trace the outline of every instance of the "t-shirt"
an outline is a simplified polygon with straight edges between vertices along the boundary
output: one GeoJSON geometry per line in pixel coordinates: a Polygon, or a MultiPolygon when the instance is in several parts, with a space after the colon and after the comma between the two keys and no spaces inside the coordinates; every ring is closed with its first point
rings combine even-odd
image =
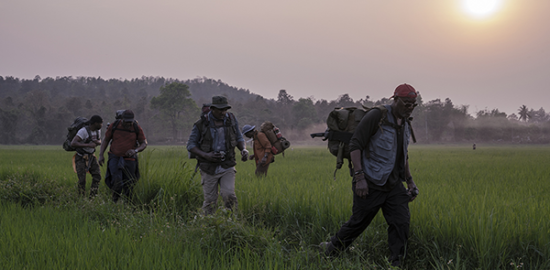
{"type": "Polygon", "coordinates": [[[119,122],[113,134],[114,125],[115,123],[109,126],[105,134],[105,138],[111,137],[110,153],[120,157],[124,156],[128,150],[137,148],[136,141],[145,141],[146,138],[142,129],[138,124],[139,134],[136,138],[136,134],[133,123],[128,129],[124,129],[122,121],[119,122]]]}
{"type": "MultiPolygon", "coordinates": [[[[92,131],[90,131],[92,138],[93,139],[89,140],[89,135],[87,130],[86,127],[82,127],[77,133],[76,136],[78,136],[81,140],[81,142],[90,142],[93,140],[98,140],[99,138],[99,134],[100,130],[92,131]]],[[[83,151],[90,154],[95,152],[95,146],[94,148],[88,147],[84,147],[86,148],[82,148],[83,151]]]]}

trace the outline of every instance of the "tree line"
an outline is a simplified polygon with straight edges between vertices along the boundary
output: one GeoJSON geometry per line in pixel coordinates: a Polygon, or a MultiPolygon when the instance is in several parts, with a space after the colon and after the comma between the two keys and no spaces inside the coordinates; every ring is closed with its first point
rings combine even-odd
{"type": "MultiPolygon", "coordinates": [[[[231,86],[221,81],[204,77],[186,80],[158,77],[144,77],[131,79],[104,79],[100,77],[68,77],[20,79],[9,76],[0,76],[0,144],[61,144],[65,138],[68,127],[77,116],[90,117],[95,114],[102,116],[105,124],[115,121],[116,110],[132,109],[151,144],[180,144],[185,143],[194,122],[199,119],[202,105],[210,102],[213,95],[223,95],[227,97],[241,127],[245,124],[258,125],[267,120],[279,127],[287,139],[297,142],[313,141],[308,135],[313,132],[322,132],[326,127],[325,122],[331,110],[337,107],[369,107],[389,103],[389,99],[371,100],[368,95],[355,101],[345,92],[334,100],[315,100],[311,98],[295,98],[284,89],[278,90],[277,99],[268,99],[244,89],[231,86]]],[[[455,106],[450,99],[424,101],[420,94],[412,123],[418,143],[550,143],[550,115],[542,108],[535,110],[520,104],[517,112],[509,115],[496,109],[479,111],[473,116],[467,113],[468,106],[455,106]]]]}

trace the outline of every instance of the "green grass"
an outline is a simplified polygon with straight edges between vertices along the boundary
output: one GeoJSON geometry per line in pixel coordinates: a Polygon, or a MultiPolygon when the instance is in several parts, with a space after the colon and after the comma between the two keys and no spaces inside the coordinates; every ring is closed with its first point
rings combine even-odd
{"type": "MultiPolygon", "coordinates": [[[[328,260],[318,255],[317,244],[330,238],[351,215],[352,194],[346,164],[334,181],[335,158],[322,147],[295,147],[276,157],[266,178],[255,178],[253,161],[237,164],[236,186],[239,205],[235,214],[220,209],[214,216],[204,217],[198,215],[202,202],[200,175],[194,173],[195,160],[188,160],[185,148],[180,146],[149,147],[140,157],[141,180],[136,186],[133,204],[112,204],[109,199],[109,191],[102,182],[99,197],[91,201],[77,196],[76,177],[70,164],[72,154],[53,146],[0,146],[0,265],[7,269],[46,269],[69,268],[82,269],[103,268],[136,269],[388,269],[385,259],[389,255],[385,221],[380,213],[369,227],[342,256],[328,260]]],[[[550,146],[533,146],[479,147],[474,151],[468,146],[413,146],[410,150],[410,165],[415,181],[420,189],[420,195],[411,205],[411,234],[404,269],[518,269],[550,269],[550,202],[545,194],[549,187],[550,146]]]]}

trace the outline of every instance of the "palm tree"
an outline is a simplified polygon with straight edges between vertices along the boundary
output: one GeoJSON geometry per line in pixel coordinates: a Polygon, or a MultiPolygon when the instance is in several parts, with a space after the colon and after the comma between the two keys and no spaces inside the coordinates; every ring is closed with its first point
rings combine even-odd
{"type": "Polygon", "coordinates": [[[522,105],[518,110],[519,118],[520,122],[522,120],[526,122],[530,116],[528,109],[526,106],[527,105],[522,105]]]}

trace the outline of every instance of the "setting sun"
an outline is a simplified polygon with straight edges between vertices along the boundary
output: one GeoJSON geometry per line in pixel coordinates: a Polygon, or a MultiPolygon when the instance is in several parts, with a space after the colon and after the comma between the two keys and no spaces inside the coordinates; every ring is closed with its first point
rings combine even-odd
{"type": "Polygon", "coordinates": [[[469,15],[478,18],[484,18],[489,16],[493,14],[498,11],[502,4],[502,0],[462,0],[462,6],[465,12],[469,15]]]}

